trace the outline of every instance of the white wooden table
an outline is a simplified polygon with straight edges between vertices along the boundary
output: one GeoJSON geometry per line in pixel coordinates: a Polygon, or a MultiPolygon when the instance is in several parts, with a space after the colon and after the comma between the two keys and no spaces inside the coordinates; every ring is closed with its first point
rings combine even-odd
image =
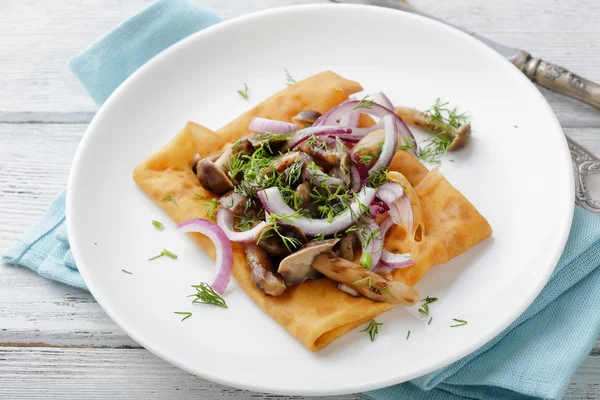
{"type": "MultiPolygon", "coordinates": [[[[65,186],[72,158],[79,141],[97,108],[67,68],[69,58],[96,40],[107,31],[149,4],[151,0],[2,0],[0,4],[0,253],[42,215],[53,199],[65,186]]],[[[229,398],[283,398],[229,388],[198,378],[169,365],[139,346],[110,320],[89,293],[48,281],[25,269],[0,265],[0,399],[43,398],[114,399],[121,398],[166,399],[229,398]]],[[[564,66],[592,80],[600,81],[600,2],[596,0],[505,0],[496,2],[473,0],[414,0],[415,5],[499,41],[526,49],[535,55],[564,66]]],[[[600,156],[600,112],[571,100],[543,91],[568,134],[600,156]]],[[[568,399],[600,399],[600,344],[597,344],[574,376],[566,395],[568,399]]],[[[307,0],[202,0],[204,4],[226,18],[279,5],[320,2],[307,0]]],[[[350,399],[356,396],[343,396],[339,399],[350,399]]]]}

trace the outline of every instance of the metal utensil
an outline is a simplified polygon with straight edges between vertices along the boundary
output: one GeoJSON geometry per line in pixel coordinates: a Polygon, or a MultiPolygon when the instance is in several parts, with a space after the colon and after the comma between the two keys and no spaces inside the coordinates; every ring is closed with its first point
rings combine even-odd
{"type": "Polygon", "coordinates": [[[472,32],[460,26],[454,25],[436,17],[423,12],[415,8],[407,2],[402,0],[329,0],[338,3],[347,3],[372,5],[400,10],[419,15],[438,21],[462,31],[476,38],[495,50],[509,60],[527,76],[533,82],[547,89],[579,100],[600,109],[600,85],[579,76],[559,66],[534,57],[526,51],[506,46],[472,32]]]}
{"type": "MultiPolygon", "coordinates": [[[[600,85],[580,77],[561,67],[531,56],[528,52],[500,44],[463,28],[452,24],[418,10],[403,0],[329,0],[338,3],[348,3],[372,5],[401,10],[436,20],[460,30],[483,42],[509,60],[531,80],[541,86],[556,92],[579,100],[600,109],[600,85]]],[[[576,187],[576,203],[586,209],[600,215],[600,159],[570,138],[567,137],[573,163],[576,187]]]]}

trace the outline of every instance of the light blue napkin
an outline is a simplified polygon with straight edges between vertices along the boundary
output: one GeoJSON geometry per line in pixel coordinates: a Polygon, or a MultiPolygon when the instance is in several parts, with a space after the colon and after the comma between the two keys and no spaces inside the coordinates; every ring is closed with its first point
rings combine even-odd
{"type": "MultiPolygon", "coordinates": [[[[484,347],[455,363],[425,376],[406,383],[364,394],[365,397],[380,400],[396,399],[437,400],[460,399],[557,399],[561,398],[576,368],[589,352],[600,330],[600,268],[596,268],[600,263],[600,218],[577,207],[569,240],[562,257],[549,282],[540,295],[519,319],[484,347]]],[[[103,38],[97,43],[72,60],[70,67],[99,106],[133,72],[159,52],[189,35],[220,20],[213,14],[198,8],[186,0],[159,0],[103,38]]],[[[78,273],[70,251],[65,226],[65,193],[58,197],[42,220],[11,247],[3,257],[4,262],[28,267],[44,277],[84,289],[85,284],[78,273]]]]}

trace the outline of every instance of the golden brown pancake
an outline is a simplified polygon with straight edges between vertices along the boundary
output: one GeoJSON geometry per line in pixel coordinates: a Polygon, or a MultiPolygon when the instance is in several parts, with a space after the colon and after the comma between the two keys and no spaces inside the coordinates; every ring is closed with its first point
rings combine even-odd
{"type": "MultiPolygon", "coordinates": [[[[218,152],[225,144],[234,142],[248,134],[248,124],[254,116],[288,121],[300,111],[313,110],[323,113],[347,99],[350,95],[363,89],[357,82],[347,80],[332,72],[327,71],[301,81],[279,92],[215,132],[190,121],[179,134],[161,149],[139,165],[134,172],[134,181],[178,223],[194,218],[206,218],[207,202],[214,196],[202,188],[188,164],[197,152],[203,157],[218,152]],[[160,200],[170,195],[175,202],[160,200]],[[204,196],[201,201],[196,195],[204,196]]],[[[445,262],[492,234],[487,222],[459,191],[453,188],[437,170],[429,172],[415,157],[402,150],[394,157],[390,169],[401,172],[415,186],[414,191],[420,200],[425,234],[419,242],[405,232],[390,232],[386,239],[386,247],[412,251],[416,262],[415,266],[395,271],[394,278],[413,286],[433,265],[445,262]]],[[[234,258],[233,276],[249,297],[311,351],[319,350],[327,346],[330,342],[381,313],[392,308],[391,304],[374,302],[364,297],[353,297],[337,289],[336,283],[326,278],[320,278],[289,287],[283,295],[276,297],[269,296],[257,289],[251,281],[242,244],[232,242],[234,258]]],[[[202,234],[191,234],[193,238],[214,260],[215,254],[213,243],[202,234]]],[[[373,123],[367,118],[363,118],[362,125],[373,123]]]]}

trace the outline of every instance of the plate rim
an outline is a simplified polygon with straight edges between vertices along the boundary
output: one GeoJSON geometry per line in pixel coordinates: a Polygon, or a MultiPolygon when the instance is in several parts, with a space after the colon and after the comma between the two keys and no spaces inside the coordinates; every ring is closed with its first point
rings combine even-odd
{"type": "MultiPolygon", "coordinates": [[[[374,382],[349,384],[342,388],[321,390],[316,388],[311,388],[291,391],[281,387],[270,387],[259,384],[240,384],[233,379],[219,375],[212,375],[209,370],[198,371],[194,366],[181,360],[162,347],[146,341],[143,334],[119,316],[119,311],[111,306],[89,276],[82,252],[79,247],[76,235],[70,236],[70,245],[80,273],[90,292],[106,314],[135,341],[153,354],[184,371],[220,384],[254,391],[286,395],[320,396],[350,394],[379,389],[411,380],[447,366],[483,347],[516,320],[532,303],[546,285],[562,254],[569,236],[575,207],[574,197],[575,191],[573,173],[567,174],[570,186],[562,192],[572,200],[563,216],[561,236],[551,258],[551,262],[539,284],[521,304],[504,317],[503,321],[482,338],[459,351],[439,360],[436,364],[391,378],[374,382]]],[[[403,13],[403,18],[414,19],[425,25],[429,24],[458,34],[473,46],[491,58],[514,67],[510,62],[495,51],[471,36],[453,27],[432,19],[403,11],[368,5],[348,4],[306,4],[272,8],[251,13],[223,21],[192,34],[157,54],[128,77],[109,97],[102,105],[86,129],[75,155],[68,178],[66,201],[67,230],[74,233],[76,229],[73,222],[74,184],[78,175],[78,170],[91,134],[100,123],[114,102],[135,83],[139,76],[190,43],[219,31],[255,18],[272,18],[279,14],[300,11],[317,12],[321,9],[349,9],[362,10],[369,9],[369,12],[385,14],[393,12],[403,13]]],[[[538,99],[544,106],[556,128],[563,133],[562,140],[563,154],[570,166],[571,160],[567,140],[561,125],[549,104],[540,91],[522,74],[515,69],[515,79],[522,79],[526,85],[531,85],[538,99]]]]}

